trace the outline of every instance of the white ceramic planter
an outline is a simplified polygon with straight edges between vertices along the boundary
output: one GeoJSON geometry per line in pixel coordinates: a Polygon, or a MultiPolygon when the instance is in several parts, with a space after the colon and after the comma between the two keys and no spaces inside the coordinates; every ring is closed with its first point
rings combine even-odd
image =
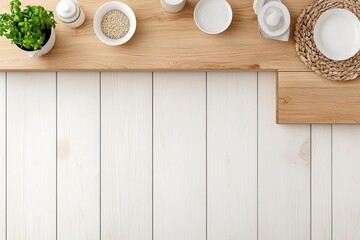
{"type": "Polygon", "coordinates": [[[36,58],[40,57],[48,53],[53,47],[54,46],[56,37],[55,31],[52,27],[50,37],[46,43],[40,50],[32,51],[27,51],[23,49],[19,48],[26,53],[29,57],[36,58]]]}

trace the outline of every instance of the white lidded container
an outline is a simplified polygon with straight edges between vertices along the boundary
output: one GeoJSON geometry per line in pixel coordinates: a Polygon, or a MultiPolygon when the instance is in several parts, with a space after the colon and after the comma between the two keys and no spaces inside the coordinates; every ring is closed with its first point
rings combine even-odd
{"type": "Polygon", "coordinates": [[[80,26],[84,23],[85,19],[85,14],[83,10],[80,6],[78,2],[75,0],[63,0],[59,1],[56,7],[56,13],[59,19],[69,27],[74,28],[76,28],[80,26]]]}
{"type": "Polygon", "coordinates": [[[281,41],[288,41],[290,36],[290,22],[291,20],[289,11],[287,7],[283,4],[281,0],[255,0],[253,5],[254,11],[257,16],[259,28],[259,32],[262,37],[273,39],[281,41]]]}
{"type": "Polygon", "coordinates": [[[262,31],[267,35],[271,37],[277,37],[282,35],[287,32],[290,27],[290,22],[291,20],[289,11],[285,5],[281,2],[276,1],[272,1],[267,3],[263,6],[258,14],[258,22],[262,31]]]}
{"type": "Polygon", "coordinates": [[[176,13],[181,11],[184,7],[186,3],[186,0],[160,0],[161,6],[167,11],[172,13],[176,13]]]}

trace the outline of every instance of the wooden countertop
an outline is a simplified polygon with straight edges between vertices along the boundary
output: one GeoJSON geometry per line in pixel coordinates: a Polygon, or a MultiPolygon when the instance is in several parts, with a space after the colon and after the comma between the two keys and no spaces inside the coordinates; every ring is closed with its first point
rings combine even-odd
{"type": "MultiPolygon", "coordinates": [[[[103,0],[79,0],[86,14],[87,19],[84,25],[77,29],[71,29],[67,27],[57,19],[58,23],[56,30],[57,38],[53,50],[45,57],[38,59],[29,58],[6,39],[0,38],[0,70],[15,71],[30,71],[39,70],[43,71],[80,70],[234,70],[243,69],[293,71],[308,71],[296,54],[292,37],[290,42],[281,42],[262,38],[258,33],[257,20],[252,8],[253,0],[228,0],[233,9],[234,18],[230,28],[225,32],[219,35],[209,35],[202,32],[197,28],[193,19],[193,13],[197,0],[188,0],[185,9],[177,14],[166,13],[161,7],[159,0],[124,0],[135,12],[138,22],[137,30],[132,40],[123,46],[107,46],[100,42],[95,35],[92,24],[96,10],[107,1],[103,0]]],[[[309,4],[312,0],[284,0],[285,4],[289,7],[292,17],[292,25],[295,20],[302,8],[309,4]]],[[[38,1],[32,0],[23,0],[23,5],[32,4],[41,4],[49,10],[55,10],[57,0],[38,1]]],[[[10,0],[0,2],[0,11],[7,11],[10,0]]]]}

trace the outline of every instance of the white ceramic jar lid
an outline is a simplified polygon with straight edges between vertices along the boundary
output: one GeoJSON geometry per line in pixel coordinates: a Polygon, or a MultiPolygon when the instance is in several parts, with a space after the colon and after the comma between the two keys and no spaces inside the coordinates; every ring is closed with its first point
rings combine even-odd
{"type": "Polygon", "coordinates": [[[62,0],[57,4],[56,11],[57,15],[62,21],[67,22],[71,22],[75,21],[78,18],[79,12],[78,6],[74,1],[70,0],[62,0]]]}

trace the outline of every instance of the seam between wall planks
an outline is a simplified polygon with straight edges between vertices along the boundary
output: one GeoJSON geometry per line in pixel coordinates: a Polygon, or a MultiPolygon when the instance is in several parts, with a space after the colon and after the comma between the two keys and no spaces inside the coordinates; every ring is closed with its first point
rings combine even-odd
{"type": "Polygon", "coordinates": [[[6,71],[5,76],[5,239],[7,240],[7,97],[7,86],[8,74],[6,71]]]}
{"type": "Polygon", "coordinates": [[[102,194],[101,187],[101,178],[102,172],[101,163],[101,159],[102,149],[101,144],[102,134],[101,130],[102,112],[102,96],[101,92],[102,88],[101,89],[102,83],[102,72],[99,72],[99,114],[99,156],[99,240],[101,240],[101,233],[102,229],[101,220],[102,219],[101,215],[101,198],[102,194]]]}
{"type": "Polygon", "coordinates": [[[152,175],[152,197],[151,195],[152,203],[152,224],[151,222],[152,230],[152,240],[154,240],[154,72],[152,72],[152,99],[151,97],[152,101],[152,130],[151,128],[152,136],[152,147],[151,145],[152,151],[152,171],[151,169],[152,175]]]}
{"type": "Polygon", "coordinates": [[[58,72],[56,72],[56,91],[55,96],[56,102],[55,123],[56,128],[55,131],[56,153],[56,175],[55,173],[56,179],[55,181],[56,185],[56,201],[55,205],[56,207],[55,211],[56,217],[56,230],[55,228],[56,234],[56,240],[58,239],[58,72]]]}
{"type": "Polygon", "coordinates": [[[205,239],[207,240],[208,238],[208,72],[206,72],[205,81],[205,108],[206,106],[205,115],[205,139],[206,143],[205,144],[205,152],[206,150],[205,157],[205,162],[206,160],[205,167],[205,175],[206,181],[205,179],[206,191],[206,216],[205,214],[206,222],[205,228],[206,230],[205,239]]]}

